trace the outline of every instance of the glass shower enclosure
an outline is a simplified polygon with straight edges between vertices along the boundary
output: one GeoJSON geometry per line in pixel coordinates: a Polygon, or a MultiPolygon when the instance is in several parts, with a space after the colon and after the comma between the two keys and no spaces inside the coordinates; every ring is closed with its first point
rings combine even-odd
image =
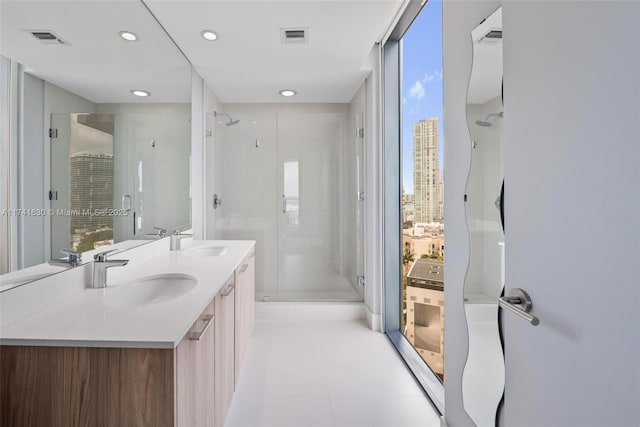
{"type": "Polygon", "coordinates": [[[337,113],[275,112],[257,108],[238,107],[229,114],[240,119],[238,124],[231,126],[209,120],[218,154],[220,173],[215,181],[223,203],[216,213],[216,229],[222,239],[256,239],[256,298],[260,301],[363,301],[362,277],[364,268],[363,245],[363,137],[357,129],[362,127],[362,114],[337,113]]]}
{"type": "Polygon", "coordinates": [[[51,115],[51,191],[49,195],[51,203],[51,253],[57,255],[62,248],[82,252],[128,240],[148,240],[160,237],[159,228],[168,230],[189,228],[191,223],[190,169],[190,126],[188,113],[57,113],[51,115]]]}

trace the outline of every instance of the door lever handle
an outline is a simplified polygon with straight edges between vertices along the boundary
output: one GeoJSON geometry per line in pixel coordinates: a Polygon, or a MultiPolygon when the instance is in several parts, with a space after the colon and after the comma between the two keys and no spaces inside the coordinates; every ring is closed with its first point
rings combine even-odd
{"type": "Polygon", "coordinates": [[[500,307],[509,311],[523,318],[529,322],[534,326],[537,326],[540,322],[539,318],[528,313],[532,307],[531,299],[525,291],[519,288],[512,288],[508,296],[500,297],[498,302],[500,307]]]}

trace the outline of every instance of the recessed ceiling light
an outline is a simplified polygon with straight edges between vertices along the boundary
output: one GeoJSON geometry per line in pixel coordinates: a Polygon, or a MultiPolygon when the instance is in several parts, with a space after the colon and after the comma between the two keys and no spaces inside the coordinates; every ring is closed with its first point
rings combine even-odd
{"type": "Polygon", "coordinates": [[[142,90],[131,90],[131,93],[136,96],[142,97],[146,97],[150,96],[150,92],[142,90]]]}
{"type": "Polygon", "coordinates": [[[138,37],[137,35],[129,31],[121,31],[119,34],[121,38],[122,38],[127,41],[137,41],[138,37]]]}
{"type": "Polygon", "coordinates": [[[210,30],[205,30],[201,32],[202,37],[209,41],[214,41],[218,39],[218,35],[214,32],[210,30]]]}
{"type": "Polygon", "coordinates": [[[279,92],[280,95],[286,97],[291,97],[296,95],[298,93],[294,90],[287,89],[279,91],[279,92]]]}

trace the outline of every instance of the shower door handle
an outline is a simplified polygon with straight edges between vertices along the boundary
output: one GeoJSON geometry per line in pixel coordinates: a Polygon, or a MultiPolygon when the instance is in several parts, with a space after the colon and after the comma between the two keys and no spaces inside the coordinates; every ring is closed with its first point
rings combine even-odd
{"type": "Polygon", "coordinates": [[[128,214],[131,209],[132,205],[132,197],[129,195],[127,194],[122,196],[121,205],[122,203],[122,209],[128,214]]]}
{"type": "Polygon", "coordinates": [[[287,199],[285,195],[283,193],[282,198],[282,212],[285,213],[286,213],[287,203],[287,199]]]}
{"type": "Polygon", "coordinates": [[[498,301],[500,307],[511,312],[528,321],[534,326],[537,326],[540,322],[539,318],[528,313],[532,307],[531,297],[523,290],[518,288],[512,288],[508,296],[500,297],[498,301]]]}

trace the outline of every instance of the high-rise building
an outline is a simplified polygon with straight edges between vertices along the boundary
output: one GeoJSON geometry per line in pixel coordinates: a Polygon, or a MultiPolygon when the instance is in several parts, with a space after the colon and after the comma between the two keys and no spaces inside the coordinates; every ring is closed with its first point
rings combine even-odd
{"type": "Polygon", "coordinates": [[[433,117],[414,122],[413,132],[414,189],[415,205],[414,221],[417,223],[427,223],[434,222],[440,219],[438,211],[439,201],[439,154],[438,131],[438,121],[437,117],[433,117]]]}
{"type": "Polygon", "coordinates": [[[444,183],[442,175],[442,172],[439,172],[438,191],[438,221],[443,222],[444,220],[444,183]]]}
{"type": "Polygon", "coordinates": [[[94,231],[101,228],[113,228],[113,217],[107,210],[113,208],[113,188],[114,172],[113,155],[107,154],[80,153],[70,157],[70,207],[74,214],[71,219],[71,233],[75,234],[77,230],[94,231]]]}

